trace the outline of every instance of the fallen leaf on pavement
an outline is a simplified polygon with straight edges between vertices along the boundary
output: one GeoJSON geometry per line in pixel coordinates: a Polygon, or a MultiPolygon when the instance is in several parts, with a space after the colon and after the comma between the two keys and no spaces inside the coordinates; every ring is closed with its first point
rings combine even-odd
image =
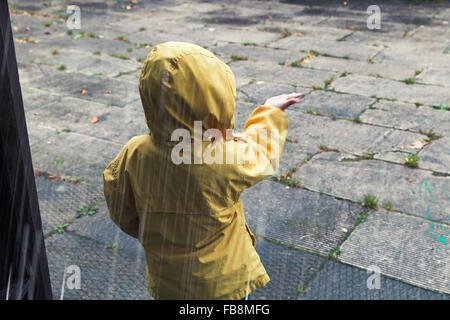
{"type": "Polygon", "coordinates": [[[420,149],[424,147],[426,145],[430,143],[425,141],[419,140],[418,140],[414,142],[410,145],[411,148],[416,149],[420,149]]]}
{"type": "Polygon", "coordinates": [[[85,89],[81,89],[80,91],[81,95],[86,95],[88,91],[85,89]]]}
{"type": "Polygon", "coordinates": [[[95,116],[91,118],[90,122],[93,124],[97,123],[99,120],[98,116],[95,116]]]}

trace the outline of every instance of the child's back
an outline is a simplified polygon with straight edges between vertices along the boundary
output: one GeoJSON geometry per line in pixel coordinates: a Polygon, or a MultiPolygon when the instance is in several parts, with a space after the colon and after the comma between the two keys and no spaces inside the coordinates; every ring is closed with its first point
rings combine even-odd
{"type": "Polygon", "coordinates": [[[240,139],[225,139],[225,130],[234,128],[234,117],[236,92],[234,76],[228,66],[215,57],[211,52],[193,44],[177,42],[168,42],[157,46],[153,49],[143,67],[139,83],[141,98],[146,118],[151,134],[133,137],[104,171],[104,190],[111,218],[123,231],[139,239],[146,250],[148,287],[150,294],[157,299],[240,299],[252,291],[267,284],[269,278],[254,248],[255,240],[246,223],[240,194],[245,189],[274,173],[274,166],[280,154],[287,132],[288,120],[281,109],[269,106],[260,106],[253,111],[244,129],[244,137],[240,139]],[[256,151],[259,155],[253,163],[239,164],[226,158],[235,148],[239,149],[238,155],[248,160],[256,151]],[[269,133],[278,132],[277,139],[256,138],[257,129],[267,129],[269,133]],[[224,150],[223,164],[204,159],[202,155],[207,154],[215,156],[224,150]],[[206,137],[215,136],[205,141],[195,140],[194,134],[199,127],[201,138],[207,129],[219,129],[206,132],[206,137]],[[185,140],[182,148],[177,144],[181,136],[185,140]],[[197,127],[194,131],[194,121],[199,121],[197,127]],[[172,133],[176,142],[172,142],[172,133]]]}

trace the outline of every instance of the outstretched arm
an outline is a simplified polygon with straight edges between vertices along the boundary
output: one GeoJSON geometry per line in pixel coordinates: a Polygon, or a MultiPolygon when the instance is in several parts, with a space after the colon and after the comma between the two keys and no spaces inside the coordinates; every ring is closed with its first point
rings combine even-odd
{"type": "Polygon", "coordinates": [[[264,104],[256,108],[252,113],[245,124],[243,137],[236,140],[226,141],[226,148],[234,150],[241,162],[234,166],[234,172],[233,179],[238,192],[253,185],[267,177],[275,174],[278,168],[278,164],[287,134],[289,120],[283,110],[295,103],[300,102],[297,98],[301,96],[301,93],[291,93],[272,97],[266,100],[264,104]]]}

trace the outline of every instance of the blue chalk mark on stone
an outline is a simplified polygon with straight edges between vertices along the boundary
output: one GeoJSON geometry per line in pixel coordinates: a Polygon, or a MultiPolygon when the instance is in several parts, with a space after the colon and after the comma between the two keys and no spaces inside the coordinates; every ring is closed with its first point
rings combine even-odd
{"type": "MultiPolygon", "coordinates": [[[[431,204],[435,204],[439,206],[439,210],[443,210],[440,202],[435,199],[435,196],[429,187],[427,179],[423,179],[419,184],[419,196],[423,199],[424,195],[428,194],[430,198],[428,201],[428,205],[424,213],[427,220],[430,220],[430,228],[428,233],[431,237],[439,242],[438,250],[441,250],[441,244],[448,245],[448,242],[446,236],[438,236],[435,234],[439,229],[443,231],[448,236],[450,235],[450,231],[435,222],[432,222],[431,211],[431,204]],[[427,192],[423,195],[422,191],[424,186],[427,192]]],[[[447,189],[448,185],[446,184],[443,189],[444,193],[447,189]]],[[[434,188],[437,186],[434,183],[430,185],[434,188]]],[[[444,196],[449,199],[447,195],[444,196]]],[[[450,216],[447,216],[449,220],[450,216]]],[[[422,209],[424,209],[422,206],[421,204],[422,209]]]]}
{"type": "Polygon", "coordinates": [[[436,239],[441,242],[445,245],[447,245],[448,244],[445,237],[443,236],[441,236],[436,239]]]}

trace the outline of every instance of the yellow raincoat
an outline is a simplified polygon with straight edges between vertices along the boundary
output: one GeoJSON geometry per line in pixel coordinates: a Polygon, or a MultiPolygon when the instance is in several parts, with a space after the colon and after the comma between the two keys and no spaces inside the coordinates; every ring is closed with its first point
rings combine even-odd
{"type": "MultiPolygon", "coordinates": [[[[156,46],[150,53],[141,71],[139,86],[142,103],[150,133],[133,137],[107,167],[103,173],[104,191],[110,217],[124,232],[138,239],[146,250],[148,290],[155,299],[240,299],[254,290],[267,284],[270,280],[255,249],[255,239],[246,222],[240,193],[245,189],[275,173],[274,165],[280,156],[287,132],[288,118],[281,109],[262,105],[255,109],[246,123],[243,135],[239,137],[226,135],[226,129],[234,129],[234,118],[236,91],[235,78],[229,67],[208,50],[193,44],[181,42],[167,42],[156,46]],[[248,162],[202,163],[175,163],[172,150],[179,140],[173,141],[172,134],[175,129],[186,129],[192,139],[190,144],[195,150],[194,121],[201,121],[201,135],[213,127],[223,133],[223,138],[215,132],[211,138],[200,141],[200,150],[204,152],[214,146],[224,151],[224,157],[234,150],[248,162]],[[268,138],[263,139],[254,132],[258,129],[267,129],[268,133],[278,131],[279,136],[276,142],[268,138]]],[[[187,150],[181,150],[180,155],[193,159],[187,150]]]]}

